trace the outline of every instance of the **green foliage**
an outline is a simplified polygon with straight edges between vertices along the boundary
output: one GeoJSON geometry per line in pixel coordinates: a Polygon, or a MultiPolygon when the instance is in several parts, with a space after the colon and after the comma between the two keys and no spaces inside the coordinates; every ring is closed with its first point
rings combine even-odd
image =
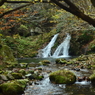
{"type": "Polygon", "coordinates": [[[3,38],[2,37],[2,42],[0,43],[4,42],[3,43],[8,45],[13,51],[14,56],[18,58],[21,57],[35,57],[36,56],[38,52],[37,51],[41,48],[43,48],[42,45],[45,44],[45,46],[56,32],[56,29],[54,29],[48,33],[46,33],[39,35],[27,37],[22,37],[18,34],[12,36],[14,37],[8,36],[7,36],[3,38]]]}
{"type": "Polygon", "coordinates": [[[95,46],[94,43],[91,47],[91,51],[95,52],[95,46]]]}
{"type": "Polygon", "coordinates": [[[85,34],[81,35],[79,38],[81,41],[81,43],[85,43],[84,44],[92,40],[93,39],[91,35],[85,34]]]}
{"type": "Polygon", "coordinates": [[[0,52],[1,57],[2,55],[3,61],[4,63],[9,64],[16,64],[17,62],[13,55],[13,53],[10,47],[6,45],[1,45],[0,52]]]}

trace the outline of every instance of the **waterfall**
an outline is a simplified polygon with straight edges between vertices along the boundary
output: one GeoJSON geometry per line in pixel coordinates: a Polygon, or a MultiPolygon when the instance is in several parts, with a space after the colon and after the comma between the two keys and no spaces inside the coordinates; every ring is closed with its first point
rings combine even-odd
{"type": "Polygon", "coordinates": [[[53,47],[56,40],[58,36],[58,34],[55,34],[54,36],[49,43],[44,49],[39,50],[38,58],[39,57],[46,58],[51,56],[51,48],[53,47]]]}
{"type": "Polygon", "coordinates": [[[69,33],[67,33],[67,37],[65,39],[57,48],[52,56],[53,57],[69,57],[69,55],[68,51],[70,46],[70,42],[71,36],[70,37],[69,33]]]}

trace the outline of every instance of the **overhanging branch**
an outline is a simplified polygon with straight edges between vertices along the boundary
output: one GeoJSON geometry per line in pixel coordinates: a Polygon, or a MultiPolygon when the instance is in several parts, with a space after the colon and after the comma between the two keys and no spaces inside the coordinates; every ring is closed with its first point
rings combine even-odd
{"type": "Polygon", "coordinates": [[[50,0],[60,7],[65,10],[73,14],[74,15],[75,15],[83,20],[87,22],[95,27],[95,20],[92,18],[86,15],[77,8],[77,6],[76,6],[71,2],[69,1],[71,0],[62,0],[70,7],[67,7],[59,2],[58,0],[50,0]]]}

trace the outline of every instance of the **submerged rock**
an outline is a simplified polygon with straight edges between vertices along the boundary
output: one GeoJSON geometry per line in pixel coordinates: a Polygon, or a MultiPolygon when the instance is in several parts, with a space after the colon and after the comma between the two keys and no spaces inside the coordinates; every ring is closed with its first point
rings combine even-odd
{"type": "Polygon", "coordinates": [[[57,70],[59,71],[52,72],[49,76],[50,81],[57,84],[71,84],[75,83],[76,79],[76,75],[75,77],[74,73],[70,72],[72,71],[66,70],[57,70]]]}

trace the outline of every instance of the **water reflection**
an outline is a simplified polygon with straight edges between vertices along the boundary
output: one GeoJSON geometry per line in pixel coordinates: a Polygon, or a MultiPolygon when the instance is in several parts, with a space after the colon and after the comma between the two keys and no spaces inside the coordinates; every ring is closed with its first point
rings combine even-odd
{"type": "MultiPolygon", "coordinates": [[[[20,58],[17,59],[19,63],[21,62],[32,63],[30,62],[35,62],[35,63],[40,61],[43,60],[48,60],[52,62],[55,62],[56,59],[61,58],[59,57],[55,58],[51,57],[45,58],[40,58],[34,57],[36,58],[24,58],[18,59],[20,58]]],[[[66,60],[75,58],[77,56],[73,56],[73,57],[60,57],[62,58],[66,59],[66,60]]]]}

